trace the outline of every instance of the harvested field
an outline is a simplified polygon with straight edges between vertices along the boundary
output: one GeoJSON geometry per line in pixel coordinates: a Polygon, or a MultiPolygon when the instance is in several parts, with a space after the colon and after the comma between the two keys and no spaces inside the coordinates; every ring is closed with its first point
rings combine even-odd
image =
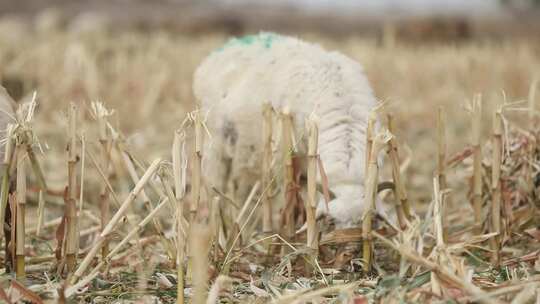
{"type": "MultiPolygon", "coordinates": [[[[0,81],[19,106],[18,117],[2,142],[17,157],[2,160],[3,171],[20,181],[8,188],[9,177],[3,180],[1,204],[7,206],[2,244],[7,250],[1,254],[0,299],[11,304],[23,299],[35,303],[120,303],[124,301],[180,303],[183,299],[195,303],[365,303],[436,302],[533,303],[540,298],[540,133],[539,116],[540,42],[533,39],[469,40],[457,44],[380,41],[352,36],[335,39],[321,34],[305,33],[302,38],[342,52],[361,63],[383,107],[377,118],[393,134],[390,143],[380,148],[385,161],[379,172],[379,181],[399,179],[396,198],[391,190],[378,194],[404,214],[399,223],[389,223],[375,215],[371,229],[331,230],[327,221],[319,221],[320,235],[317,259],[313,247],[307,248],[305,231],[286,241],[277,226],[263,234],[263,194],[270,179],[255,181],[253,195],[245,204],[226,194],[217,194],[205,187],[204,178],[197,177],[196,137],[205,137],[204,122],[189,113],[197,109],[191,88],[193,71],[203,58],[229,39],[221,34],[183,35],[163,30],[147,31],[114,31],[96,24],[66,31],[43,19],[36,27],[7,18],[0,21],[0,81]],[[192,201],[199,201],[198,211],[189,213],[192,201]],[[400,208],[405,200],[412,210],[400,208]],[[393,123],[388,127],[389,113],[393,123]],[[8,196],[8,189],[17,195],[8,196]]],[[[304,225],[304,212],[296,215],[295,230],[304,225]]],[[[282,164],[274,165],[271,174],[282,174],[282,164]]]]}

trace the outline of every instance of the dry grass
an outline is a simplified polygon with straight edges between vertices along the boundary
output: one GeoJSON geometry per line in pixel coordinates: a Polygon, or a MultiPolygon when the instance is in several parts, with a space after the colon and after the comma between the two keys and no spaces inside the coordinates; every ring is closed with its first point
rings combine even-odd
{"type": "MultiPolygon", "coordinates": [[[[303,222],[301,195],[297,195],[296,162],[289,146],[282,151],[288,163],[272,165],[269,156],[265,156],[265,173],[287,174],[286,193],[275,193],[274,179],[266,175],[261,183],[254,181],[252,194],[243,206],[227,193],[216,196],[206,189],[196,165],[205,131],[199,114],[187,114],[196,107],[191,94],[191,74],[202,58],[226,40],[223,36],[186,37],[166,32],[89,32],[74,34],[55,30],[25,31],[24,26],[0,22],[0,77],[15,96],[22,92],[20,104],[28,104],[37,91],[37,109],[15,125],[9,150],[22,156],[12,164],[7,156],[3,166],[17,166],[17,197],[2,194],[2,200],[24,210],[11,220],[17,265],[17,279],[25,278],[22,286],[10,272],[0,275],[0,300],[13,301],[21,297],[39,303],[38,298],[108,303],[119,300],[176,302],[180,290],[196,303],[213,302],[218,298],[231,302],[283,303],[328,302],[338,298],[359,303],[373,300],[387,303],[435,301],[509,302],[526,303],[538,295],[540,280],[539,159],[537,114],[535,108],[532,80],[540,70],[539,42],[524,41],[473,41],[460,45],[379,45],[375,42],[352,37],[342,41],[306,33],[305,38],[339,50],[362,62],[379,98],[389,101],[379,116],[379,121],[392,111],[384,138],[373,137],[374,156],[368,158],[371,193],[375,193],[374,179],[396,181],[396,190],[384,199],[389,202],[398,201],[399,226],[370,215],[373,226],[329,233],[325,221],[314,227],[310,217],[308,241],[305,233],[293,234],[303,222]],[[270,197],[279,195],[290,203],[284,215],[268,214],[270,197]],[[473,128],[467,106],[477,93],[482,93],[482,112],[473,111],[473,128]],[[285,225],[272,232],[284,232],[283,238],[271,232],[268,218],[280,216],[285,225]],[[312,233],[320,227],[323,233],[315,260],[312,233]],[[382,149],[389,151],[385,166],[377,168],[376,157],[382,149]],[[176,287],[186,261],[186,290],[176,287]],[[474,167],[472,158],[476,146],[481,149],[474,167]],[[201,183],[191,183],[193,173],[201,183]],[[361,259],[362,239],[367,239],[361,259]],[[473,201],[477,202],[476,222],[473,201]]],[[[310,182],[320,164],[310,155],[310,182]]],[[[314,186],[310,183],[308,204],[313,201],[314,186]]]]}

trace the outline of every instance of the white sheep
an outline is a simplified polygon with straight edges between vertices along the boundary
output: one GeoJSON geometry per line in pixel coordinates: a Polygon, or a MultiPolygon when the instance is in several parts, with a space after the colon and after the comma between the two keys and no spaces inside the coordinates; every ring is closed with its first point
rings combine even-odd
{"type": "MultiPolygon", "coordinates": [[[[337,52],[329,52],[314,44],[307,43],[295,38],[269,33],[261,33],[257,35],[233,39],[207,57],[197,69],[194,76],[194,93],[203,111],[208,113],[207,125],[212,136],[204,151],[203,168],[206,178],[213,186],[223,189],[227,178],[226,173],[230,171],[229,177],[240,190],[240,197],[246,197],[247,187],[260,177],[262,144],[261,137],[263,104],[268,101],[278,112],[287,109],[294,115],[296,132],[304,130],[304,121],[312,112],[319,117],[319,153],[325,168],[331,190],[335,197],[329,204],[328,214],[335,220],[337,228],[350,227],[360,222],[364,208],[364,178],[365,132],[370,111],[376,106],[377,102],[360,64],[337,52]],[[229,160],[231,168],[227,168],[229,160]]],[[[321,197],[317,213],[322,214],[326,210],[321,197]]]]}

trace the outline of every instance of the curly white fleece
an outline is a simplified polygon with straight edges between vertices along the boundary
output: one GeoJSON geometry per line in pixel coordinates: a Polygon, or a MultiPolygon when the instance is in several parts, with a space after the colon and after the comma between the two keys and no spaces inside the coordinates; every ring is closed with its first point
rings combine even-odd
{"type": "MultiPolygon", "coordinates": [[[[364,174],[365,132],[368,116],[377,103],[360,64],[337,52],[329,52],[314,44],[307,43],[295,38],[268,33],[262,33],[248,38],[233,39],[222,48],[208,56],[196,70],[194,78],[194,95],[201,102],[202,110],[209,110],[208,126],[213,135],[212,142],[206,147],[203,167],[207,179],[216,186],[223,188],[226,160],[230,159],[233,180],[240,189],[260,176],[262,112],[263,103],[268,102],[278,111],[287,108],[294,115],[296,131],[303,130],[305,118],[314,112],[319,118],[319,152],[329,180],[329,188],[337,197],[329,204],[329,213],[335,220],[338,227],[346,227],[354,225],[360,221],[364,207],[364,174]]],[[[323,212],[326,208],[319,208],[318,213],[323,212]]],[[[241,190],[243,197],[247,190],[241,190]]]]}

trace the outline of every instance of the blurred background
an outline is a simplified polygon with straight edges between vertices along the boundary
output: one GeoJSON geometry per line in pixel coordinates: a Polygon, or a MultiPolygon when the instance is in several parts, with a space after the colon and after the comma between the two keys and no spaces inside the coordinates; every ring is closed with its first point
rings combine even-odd
{"type": "MultiPolygon", "coordinates": [[[[441,107],[447,115],[448,157],[461,153],[470,144],[470,117],[466,109],[474,94],[481,93],[484,98],[486,137],[489,131],[493,105],[526,100],[533,80],[540,72],[540,0],[380,0],[376,1],[316,0],[221,0],[184,1],[180,0],[69,0],[0,0],[0,80],[16,100],[28,100],[35,91],[39,105],[36,120],[45,155],[58,155],[58,163],[48,156],[46,165],[51,168],[62,163],[65,140],[65,110],[69,102],[76,102],[88,110],[90,102],[98,100],[115,111],[113,118],[116,127],[124,133],[127,143],[146,160],[169,153],[173,133],[196,103],[191,88],[193,72],[202,59],[232,36],[255,33],[262,30],[294,35],[332,50],[337,50],[362,63],[378,99],[390,101],[389,109],[396,117],[396,134],[405,151],[403,158],[411,164],[406,170],[411,196],[419,201],[431,200],[431,178],[436,162],[435,112],[441,107]]],[[[465,170],[449,172],[451,187],[462,187],[471,173],[465,170]]],[[[63,171],[45,170],[61,185],[65,177],[63,171]]],[[[90,111],[84,111],[89,133],[96,128],[90,111]]],[[[506,116],[511,123],[520,124],[520,116],[514,120],[510,110],[506,116]]]]}
{"type": "Polygon", "coordinates": [[[538,8],[540,4],[539,0],[382,0],[376,1],[354,0],[278,0],[274,1],[252,0],[157,0],[153,1],[141,0],[96,0],[92,1],[74,0],[28,0],[14,1],[2,0],[0,4],[0,15],[33,18],[47,11],[54,10],[61,15],[59,22],[66,26],[80,26],[81,19],[98,18],[105,22],[112,22],[116,28],[135,27],[146,29],[159,27],[192,34],[219,31],[236,34],[263,29],[290,32],[318,31],[340,36],[354,34],[369,35],[373,36],[380,35],[386,26],[396,26],[397,35],[405,39],[433,38],[468,38],[479,35],[499,35],[536,33],[540,29],[538,8]]]}

